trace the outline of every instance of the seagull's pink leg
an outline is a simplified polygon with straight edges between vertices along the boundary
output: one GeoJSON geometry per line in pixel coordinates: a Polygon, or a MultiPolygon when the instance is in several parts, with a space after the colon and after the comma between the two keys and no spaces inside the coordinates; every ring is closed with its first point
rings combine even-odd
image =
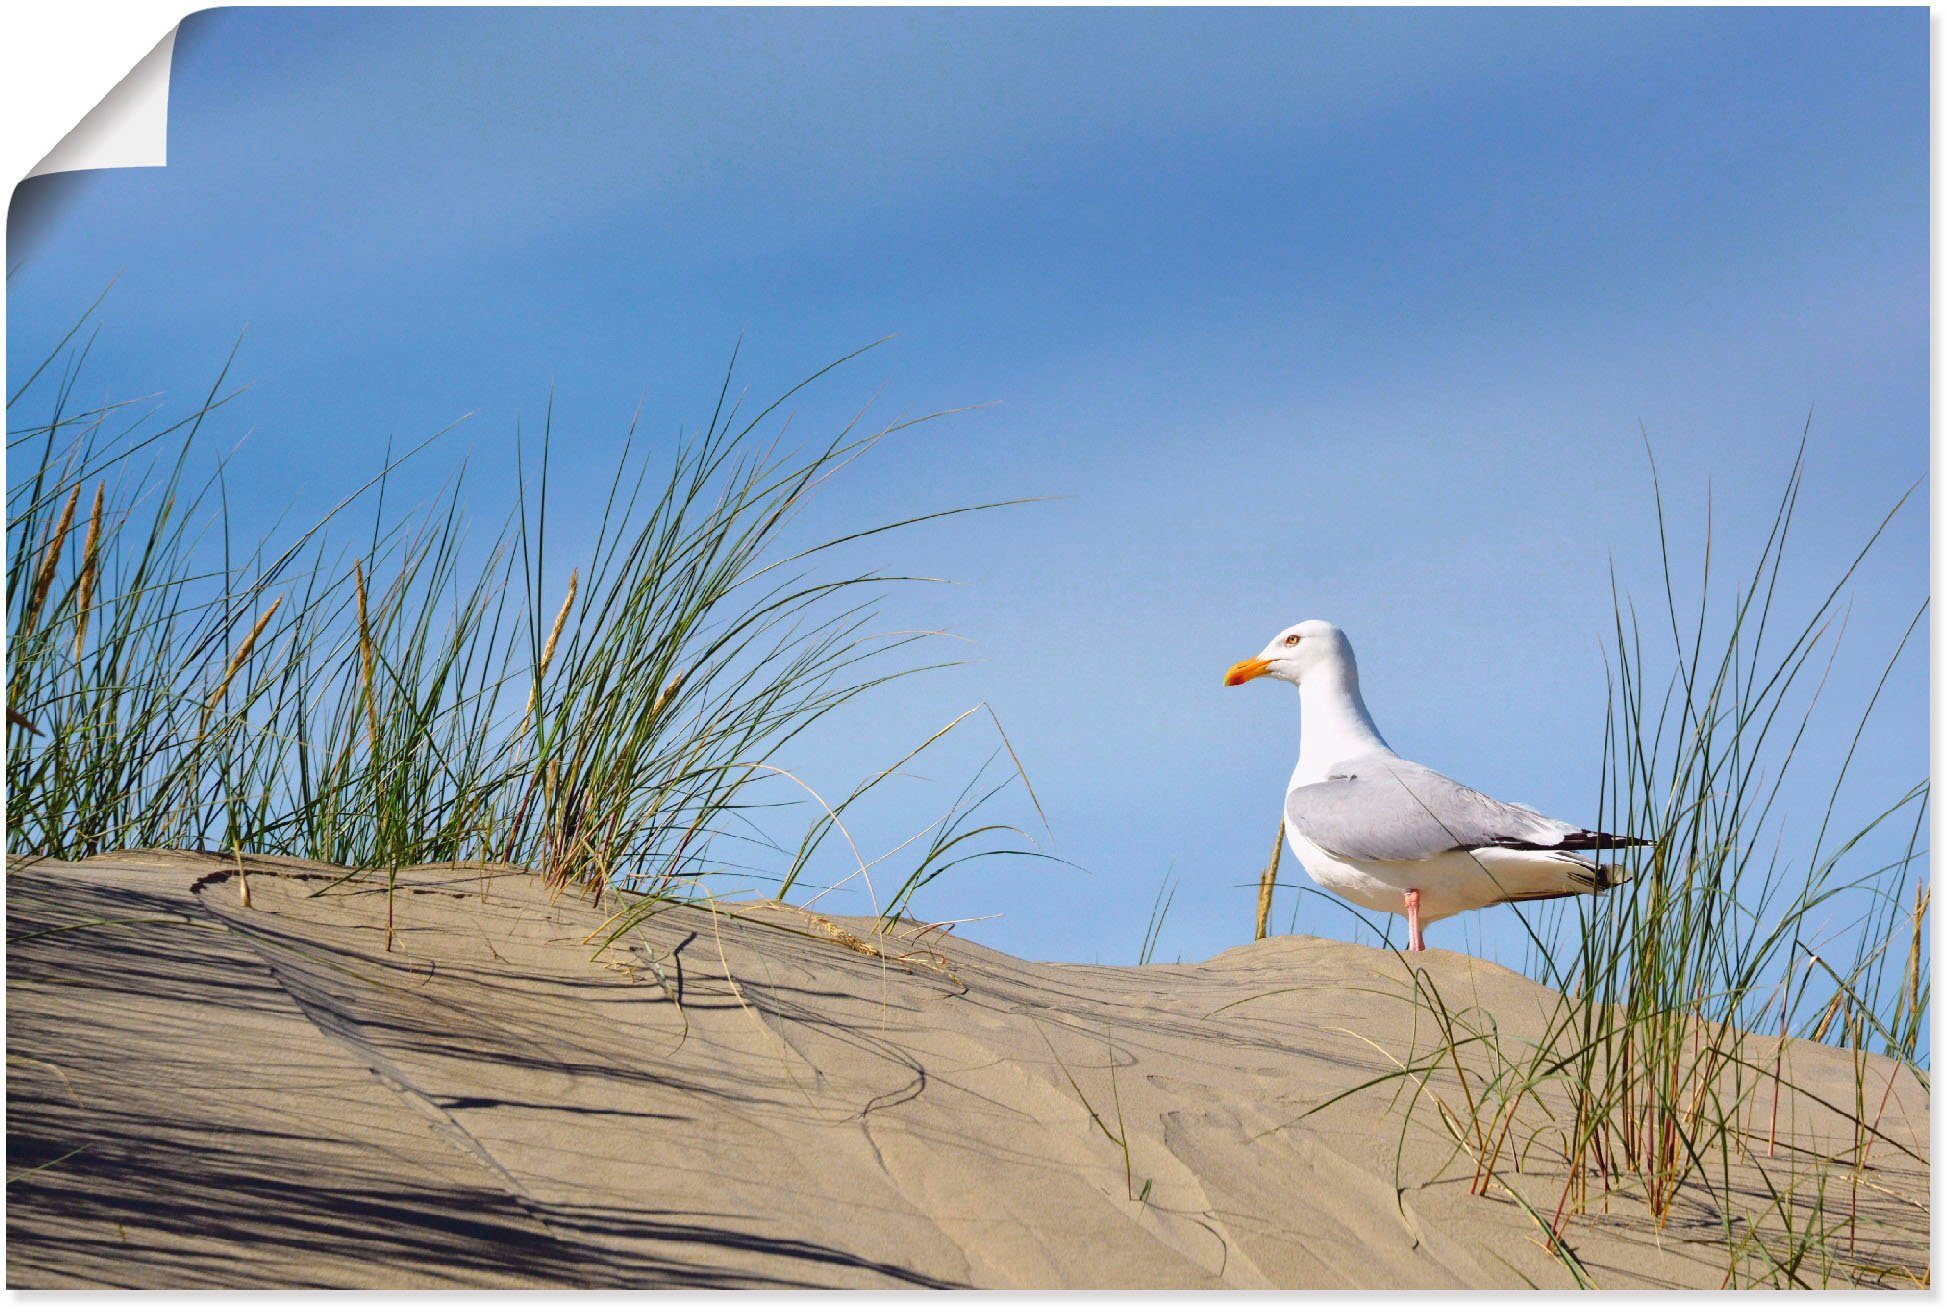
{"type": "Polygon", "coordinates": [[[1415,952],[1424,951],[1426,947],[1419,916],[1420,906],[1420,890],[1410,888],[1404,895],[1406,913],[1409,921],[1409,950],[1415,952]]]}

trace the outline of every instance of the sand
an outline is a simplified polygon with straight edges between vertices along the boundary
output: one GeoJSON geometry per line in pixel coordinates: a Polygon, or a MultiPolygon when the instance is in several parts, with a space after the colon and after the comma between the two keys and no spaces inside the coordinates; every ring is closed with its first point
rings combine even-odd
{"type": "MultiPolygon", "coordinates": [[[[146,851],[69,864],[13,859],[8,871],[8,1282],[11,1286],[1564,1287],[1577,1282],[1521,1202],[1552,1215],[1562,1184],[1541,1165],[1476,1195],[1473,1165],[1432,1104],[1457,1092],[1437,1082],[1406,1117],[1409,1086],[1390,1080],[1314,1112],[1321,1101],[1386,1073],[1429,1036],[1397,954],[1307,937],[1270,938],[1198,964],[1121,967],[1028,963],[950,936],[875,936],[868,921],[832,921],[775,905],[670,908],[597,955],[605,909],[546,892],[521,872],[435,867],[351,880],[323,865],[247,858],[248,905],[233,860],[146,851]]],[[[1861,1259],[1894,1285],[1927,1278],[1927,1094],[1913,1075],[1875,1061],[1867,1084],[1888,1093],[1884,1128],[1919,1160],[1880,1147],[1863,1177],[1861,1259]]],[[[1719,1287],[1727,1268],[1722,1229],[1703,1206],[1686,1204],[1661,1231],[1623,1198],[1565,1230],[1585,1280],[1601,1286],[1719,1287]]],[[[1437,949],[1419,961],[1443,995],[1517,1036],[1537,1025],[1552,995],[1512,971],[1437,949]]],[[[1790,1049],[1797,1082],[1851,1105],[1850,1056],[1802,1042],[1790,1049]]],[[[1836,1133],[1813,1101],[1786,1099],[1786,1138],[1836,1133]]]]}

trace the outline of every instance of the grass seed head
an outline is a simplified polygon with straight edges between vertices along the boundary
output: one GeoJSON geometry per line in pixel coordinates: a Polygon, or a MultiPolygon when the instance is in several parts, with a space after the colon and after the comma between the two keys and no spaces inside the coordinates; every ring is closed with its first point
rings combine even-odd
{"type": "Polygon", "coordinates": [[[71,490],[57,524],[52,534],[36,576],[18,638],[31,635],[51,589],[66,538],[71,529],[81,488],[78,483],[71,490]]]}
{"type": "Polygon", "coordinates": [[[90,618],[92,601],[99,574],[99,551],[104,505],[105,484],[98,482],[84,543],[81,571],[77,586],[74,650],[74,659],[78,662],[82,659],[90,618]]]}
{"type": "Polygon", "coordinates": [[[203,719],[205,724],[223,697],[234,677],[248,659],[259,637],[281,605],[283,598],[279,596],[253,626],[230,660],[221,679],[204,707],[203,719]]]}
{"type": "Polygon", "coordinates": [[[567,592],[555,618],[538,663],[523,715],[521,733],[525,731],[535,712],[541,684],[553,660],[555,651],[578,591],[578,569],[571,571],[567,592]]]}
{"type": "Polygon", "coordinates": [[[379,726],[374,689],[376,656],[369,618],[367,588],[361,562],[353,561],[361,666],[362,698],[364,705],[370,750],[376,759],[379,747],[379,726]]]}

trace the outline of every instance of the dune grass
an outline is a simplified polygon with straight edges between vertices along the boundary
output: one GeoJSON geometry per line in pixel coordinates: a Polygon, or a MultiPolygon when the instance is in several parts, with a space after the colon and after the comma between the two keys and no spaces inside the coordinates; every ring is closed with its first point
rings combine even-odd
{"type": "Polygon", "coordinates": [[[1175,897],[1178,881],[1174,878],[1173,869],[1166,872],[1158,887],[1137,957],[1137,964],[1141,966],[1151,965],[1155,960],[1162,932],[1175,897]]]}
{"type": "MultiPolygon", "coordinates": [[[[819,442],[788,446],[784,406],[853,357],[818,371],[772,403],[748,412],[727,375],[701,427],[670,442],[619,432],[602,505],[576,507],[568,533],[550,474],[559,452],[550,415],[515,454],[512,504],[483,507],[461,466],[432,498],[402,509],[403,466],[441,458],[434,436],[387,459],[312,522],[239,542],[231,471],[233,458],[206,452],[236,395],[226,368],[188,416],[169,420],[154,401],[76,407],[88,340],[75,335],[9,399],[10,415],[33,405],[36,421],[8,432],[8,850],[71,859],[131,846],[288,854],[374,872],[426,862],[511,862],[593,895],[695,889],[717,875],[789,892],[841,815],[783,762],[802,733],[892,680],[936,666],[927,634],[889,630],[878,618],[887,592],[913,580],[843,566],[851,543],[978,507],[919,510],[806,543],[794,523],[816,490],[889,437],[937,415],[868,429],[858,420],[819,442]],[[497,525],[479,541],[466,528],[483,518],[497,525]]],[[[1023,783],[1010,748],[1004,765],[931,827],[917,865],[884,878],[880,912],[897,917],[927,880],[1020,831],[978,817],[1023,783]]],[[[999,721],[970,714],[921,739],[919,750],[999,721]]]]}
{"type": "Polygon", "coordinates": [[[1928,1201],[1875,1188],[1874,1163],[1893,1158],[1924,1166],[1923,1149],[1888,1128],[1899,1085],[1928,1094],[1927,780],[1863,810],[1864,820],[1847,825],[1841,792],[1889,675],[1912,651],[1925,603],[1901,632],[1882,636],[1881,675],[1840,713],[1852,716],[1842,755],[1806,755],[1814,714],[1849,700],[1826,680],[1845,630],[1844,593],[1906,499],[1807,595],[1784,563],[1806,471],[1802,444],[1755,560],[1731,586],[1714,577],[1709,533],[1694,573],[1673,557],[1660,486],[1655,487],[1663,597],[1645,614],[1617,586],[1600,828],[1652,838],[1654,846],[1626,852],[1633,880],[1599,898],[1577,898],[1522,917],[1531,937],[1526,972],[1560,991],[1540,1033],[1515,1037],[1465,999],[1444,997],[1424,970],[1410,973],[1429,1039],[1373,1084],[1401,1083],[1412,1106],[1431,1106],[1471,1167],[1475,1192],[1505,1194],[1525,1209],[1578,1283],[1593,1282],[1573,1254],[1577,1219],[1632,1210],[1675,1238],[1714,1234],[1727,1285],[1926,1284],[1929,1272],[1887,1268],[1875,1258],[1875,1226],[1926,1230],[1928,1201]],[[1836,1045],[1851,1057],[1852,1084],[1842,1106],[1795,1076],[1793,1050],[1808,1041],[1836,1045]],[[1824,796],[1823,815],[1788,814],[1788,797],[1824,796]]]}

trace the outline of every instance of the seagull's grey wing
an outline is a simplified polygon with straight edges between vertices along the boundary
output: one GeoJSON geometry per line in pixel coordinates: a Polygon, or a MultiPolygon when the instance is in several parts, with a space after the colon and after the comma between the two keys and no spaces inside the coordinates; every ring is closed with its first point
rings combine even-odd
{"type": "Polygon", "coordinates": [[[1330,779],[1289,791],[1285,811],[1288,826],[1316,846],[1345,860],[1414,861],[1448,851],[1497,846],[1573,851],[1587,845],[1575,841],[1610,836],[1584,834],[1527,808],[1501,802],[1416,763],[1389,756],[1373,756],[1347,763],[1330,779]]]}

